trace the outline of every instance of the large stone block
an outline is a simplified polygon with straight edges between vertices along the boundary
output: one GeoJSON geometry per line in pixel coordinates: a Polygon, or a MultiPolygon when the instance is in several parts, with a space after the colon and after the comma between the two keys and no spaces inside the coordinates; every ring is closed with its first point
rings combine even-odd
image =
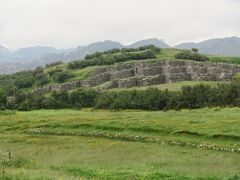
{"type": "Polygon", "coordinates": [[[138,85],[138,82],[136,78],[130,78],[126,79],[122,79],[118,80],[118,87],[121,88],[126,88],[133,87],[138,85]]]}
{"type": "Polygon", "coordinates": [[[135,70],[136,76],[149,76],[162,74],[163,72],[162,66],[150,66],[152,67],[139,68],[136,73],[136,71],[135,70]]]}
{"type": "Polygon", "coordinates": [[[109,79],[113,80],[114,79],[118,79],[129,78],[135,76],[134,70],[132,69],[128,69],[126,70],[117,71],[115,72],[110,74],[110,78],[109,79]]]}
{"type": "Polygon", "coordinates": [[[97,85],[105,82],[106,82],[110,80],[110,74],[108,72],[104,72],[106,73],[99,74],[95,76],[91,77],[90,81],[91,80],[95,82],[93,83],[97,85]]]}
{"type": "Polygon", "coordinates": [[[166,78],[165,75],[158,75],[156,76],[150,76],[143,79],[142,78],[142,82],[141,84],[145,86],[154,85],[160,84],[164,84],[166,82],[166,78]]]}
{"type": "Polygon", "coordinates": [[[181,73],[170,73],[168,78],[169,82],[166,83],[171,83],[181,81],[191,81],[192,79],[192,78],[191,74],[181,73]]]}

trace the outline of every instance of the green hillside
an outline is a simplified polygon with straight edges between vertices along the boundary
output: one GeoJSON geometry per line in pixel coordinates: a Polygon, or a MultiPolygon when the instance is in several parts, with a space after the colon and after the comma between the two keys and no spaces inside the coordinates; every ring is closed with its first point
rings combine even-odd
{"type": "MultiPolygon", "coordinates": [[[[144,47],[135,49],[116,49],[112,50],[102,53],[97,53],[90,55],[86,56],[84,60],[80,61],[73,61],[67,64],[64,64],[60,62],[49,64],[44,67],[39,67],[34,70],[21,72],[10,75],[0,75],[0,87],[7,91],[7,94],[12,95],[12,91],[18,89],[29,92],[34,89],[45,85],[52,84],[58,84],[80,80],[85,80],[89,78],[89,74],[95,69],[100,66],[108,66],[113,64],[122,63],[132,63],[140,61],[145,61],[151,63],[164,60],[176,60],[176,54],[187,51],[175,49],[161,49],[151,46],[144,47]]],[[[236,57],[228,57],[214,56],[210,55],[206,57],[208,57],[210,62],[219,62],[239,64],[240,62],[240,58],[236,57]]]]}
{"type": "MultiPolygon", "coordinates": [[[[197,53],[197,48],[190,51],[174,49],[171,48],[161,49],[154,46],[146,46],[138,48],[132,48],[114,49],[101,53],[97,52],[86,56],[83,60],[72,61],[66,64],[58,61],[54,63],[49,64],[44,67],[39,67],[33,70],[21,72],[9,75],[4,75],[0,76],[0,96],[2,99],[0,105],[1,109],[16,109],[23,110],[47,108],[82,107],[93,107],[93,105],[101,107],[115,107],[144,109],[156,109],[160,110],[166,108],[188,108],[186,103],[182,103],[172,106],[173,101],[177,101],[180,96],[184,97],[184,91],[190,91],[186,88],[182,93],[181,91],[184,86],[194,87],[203,95],[212,97],[211,93],[214,93],[214,98],[210,98],[211,102],[202,102],[198,105],[195,99],[191,99],[191,107],[204,107],[220,105],[221,106],[238,106],[238,100],[234,100],[234,102],[225,101],[225,99],[238,99],[238,91],[234,97],[221,96],[222,90],[228,94],[235,94],[228,88],[238,86],[234,84],[227,86],[221,86],[225,82],[209,81],[187,81],[183,80],[179,82],[174,82],[169,84],[149,85],[129,88],[131,99],[135,101],[134,98],[143,98],[143,94],[152,95],[148,91],[149,88],[155,88],[159,90],[156,94],[162,95],[168,98],[164,100],[166,104],[157,106],[155,105],[136,106],[136,102],[132,102],[134,105],[126,105],[125,101],[121,106],[119,102],[107,101],[104,106],[102,100],[105,96],[110,97],[116,96],[119,98],[128,94],[123,92],[125,88],[114,88],[105,92],[109,82],[103,81],[92,86],[86,85],[84,92],[80,86],[74,88],[74,83],[79,83],[79,81],[84,81],[88,84],[87,80],[92,80],[92,73],[101,69],[107,69],[112,67],[117,64],[124,67],[134,65],[138,62],[142,62],[149,65],[167,61],[178,60],[179,62],[187,60],[193,61],[197,64],[209,62],[217,62],[238,63],[238,58],[204,55],[197,53]],[[58,92],[60,87],[73,86],[73,88],[69,88],[67,92],[58,92]],[[76,104],[74,99],[80,98],[82,102],[76,104]],[[49,90],[51,86],[56,90],[49,90]],[[135,95],[135,91],[139,91],[139,94],[135,95]],[[168,92],[159,92],[165,90],[166,88],[168,92]],[[179,92],[175,94],[169,92],[179,92]],[[87,103],[91,100],[92,104],[87,103]],[[210,93],[208,95],[203,93],[210,93]],[[40,94],[35,92],[41,92],[40,94]],[[149,107],[154,106],[154,108],[149,107]]],[[[195,97],[194,93],[191,94],[195,97]]]]}

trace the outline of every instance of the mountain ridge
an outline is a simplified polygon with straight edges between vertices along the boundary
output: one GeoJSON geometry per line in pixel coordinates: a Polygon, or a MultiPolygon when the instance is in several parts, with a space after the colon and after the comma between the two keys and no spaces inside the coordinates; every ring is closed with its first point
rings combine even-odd
{"type": "Polygon", "coordinates": [[[227,37],[223,38],[217,38],[205,40],[197,43],[192,42],[179,44],[173,47],[180,49],[185,49],[198,48],[199,52],[201,53],[217,55],[234,56],[240,56],[240,38],[238,37],[227,37]]]}
{"type": "MultiPolygon", "coordinates": [[[[150,38],[135,42],[129,45],[124,45],[119,42],[115,41],[108,40],[92,43],[91,44],[68,49],[58,49],[53,47],[47,46],[37,46],[22,48],[12,51],[0,45],[0,74],[11,73],[18,72],[19,71],[32,69],[38,66],[43,66],[50,63],[57,61],[69,62],[70,61],[83,59],[86,55],[97,52],[101,52],[116,48],[135,48],[147,45],[154,45],[160,48],[171,48],[171,46],[166,43],[162,40],[154,38],[150,38]]],[[[185,49],[198,48],[200,53],[217,55],[232,56],[240,56],[240,37],[227,37],[225,38],[220,38],[210,39],[200,42],[196,43],[192,42],[188,43],[182,43],[172,47],[174,48],[181,49],[185,49]]]]}

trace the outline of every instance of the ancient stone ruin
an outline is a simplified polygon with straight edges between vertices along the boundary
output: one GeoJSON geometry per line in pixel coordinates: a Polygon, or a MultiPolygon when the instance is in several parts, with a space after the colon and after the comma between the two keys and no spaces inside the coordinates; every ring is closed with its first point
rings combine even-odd
{"type": "Polygon", "coordinates": [[[173,60],[169,61],[147,62],[142,61],[136,63],[128,64],[120,64],[104,67],[99,66],[99,67],[92,71],[88,80],[79,80],[68,83],[57,85],[48,85],[35,90],[31,93],[45,93],[51,91],[60,91],[69,90],[82,87],[86,88],[98,86],[105,89],[118,88],[127,88],[137,86],[145,86],[161,84],[168,83],[172,83],[180,81],[231,81],[234,75],[240,72],[240,66],[221,63],[202,63],[193,61],[183,60],[173,60]]]}

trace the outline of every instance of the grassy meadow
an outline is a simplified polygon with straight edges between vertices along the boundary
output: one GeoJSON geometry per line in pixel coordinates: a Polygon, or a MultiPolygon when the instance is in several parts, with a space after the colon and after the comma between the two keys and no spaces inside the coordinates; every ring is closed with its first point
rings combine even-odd
{"type": "Polygon", "coordinates": [[[169,111],[120,111],[116,112],[90,109],[76,110],[42,110],[23,112],[6,111],[0,113],[0,179],[12,180],[45,179],[63,180],[67,179],[240,179],[240,108],[214,108],[212,109],[169,111]]]}

